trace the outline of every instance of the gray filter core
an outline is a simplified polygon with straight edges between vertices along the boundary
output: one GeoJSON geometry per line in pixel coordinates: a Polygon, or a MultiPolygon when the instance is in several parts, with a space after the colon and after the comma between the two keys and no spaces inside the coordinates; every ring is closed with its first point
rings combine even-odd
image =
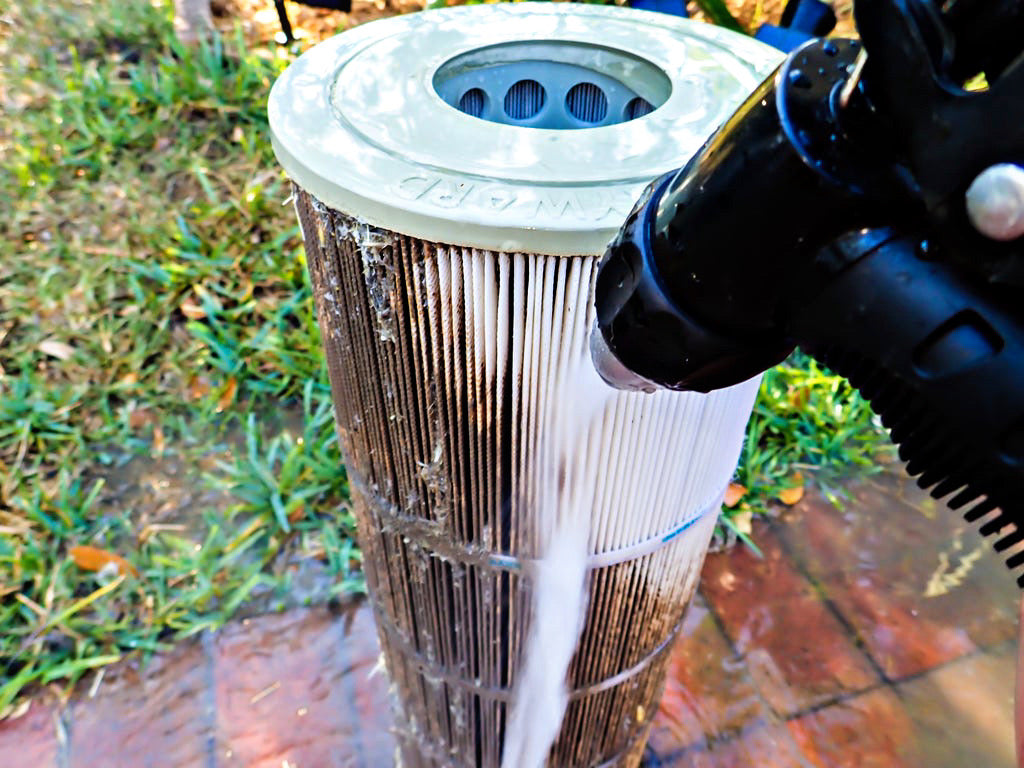
{"type": "Polygon", "coordinates": [[[555,129],[577,129],[614,125],[642,117],[663,105],[673,91],[669,77],[651,62],[622,51],[591,44],[560,41],[535,41],[499,44],[478,49],[454,57],[439,68],[434,77],[434,89],[446,103],[466,114],[491,122],[528,127],[555,129]]]}

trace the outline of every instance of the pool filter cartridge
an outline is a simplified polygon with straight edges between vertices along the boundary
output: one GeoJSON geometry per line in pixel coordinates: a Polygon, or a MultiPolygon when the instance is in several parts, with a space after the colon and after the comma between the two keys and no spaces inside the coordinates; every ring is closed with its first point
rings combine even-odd
{"type": "Polygon", "coordinates": [[[599,257],[649,180],[681,165],[778,62],[778,53],[740,35],[682,19],[608,6],[519,3],[451,8],[397,17],[357,27],[311,49],[287,69],[272,89],[269,111],[274,151],[293,182],[367,582],[395,705],[395,733],[403,766],[499,766],[513,736],[529,730],[526,680],[544,612],[535,588],[558,556],[549,557],[560,531],[579,531],[580,619],[561,617],[578,639],[563,676],[565,709],[542,748],[552,766],[637,765],[662,688],[668,654],[699,572],[726,485],[734,470],[758,383],[754,380],[717,393],[621,393],[607,389],[589,366],[588,336],[594,320],[591,296],[599,257]]]}

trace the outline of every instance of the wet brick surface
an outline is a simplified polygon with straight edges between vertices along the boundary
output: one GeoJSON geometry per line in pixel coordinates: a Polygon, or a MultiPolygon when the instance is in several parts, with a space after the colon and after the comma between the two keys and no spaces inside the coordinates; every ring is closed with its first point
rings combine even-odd
{"type": "Polygon", "coordinates": [[[674,768],[752,768],[805,768],[806,765],[797,746],[793,743],[784,726],[776,725],[749,728],[734,738],[718,742],[702,749],[692,749],[662,760],[650,760],[648,768],[663,766],[674,768]]]}
{"type": "Polygon", "coordinates": [[[735,654],[701,596],[697,596],[690,608],[669,665],[665,691],[650,734],[649,747],[656,754],[667,755],[685,748],[704,745],[708,734],[736,733],[753,724],[764,721],[771,716],[742,660],[735,654]]]}
{"type": "Polygon", "coordinates": [[[15,768],[41,768],[58,765],[59,738],[58,709],[54,704],[40,698],[31,703],[28,710],[20,717],[0,722],[0,766],[15,768]]]}
{"type": "Polygon", "coordinates": [[[787,723],[790,733],[809,762],[817,768],[864,768],[868,766],[899,766],[903,768],[927,768],[914,756],[915,746],[913,726],[898,697],[889,689],[879,689],[802,716],[787,723]]]}
{"type": "MultiPolygon", "coordinates": [[[[842,511],[813,494],[777,520],[754,529],[763,559],[741,548],[708,557],[700,590],[674,651],[664,697],[653,724],[646,765],[684,768],[1013,768],[1012,698],[1014,679],[1017,593],[1012,578],[972,530],[900,478],[885,476],[855,489],[842,511]]],[[[101,681],[83,681],[73,701],[63,711],[41,699],[20,716],[0,723],[0,765],[4,768],[331,768],[392,766],[394,749],[386,676],[374,673],[379,654],[371,610],[363,604],[340,611],[300,610],[238,622],[138,669],[128,665],[106,671],[101,681]]]]}
{"type": "Polygon", "coordinates": [[[756,536],[763,558],[746,549],[709,558],[702,578],[702,590],[739,654],[744,658],[750,674],[761,693],[778,715],[788,716],[844,694],[863,690],[877,684],[879,679],[872,666],[807,580],[794,566],[771,530],[763,527],[756,536]]]}
{"type": "Polygon", "coordinates": [[[1017,592],[1009,575],[986,543],[956,514],[934,501],[908,481],[884,476],[855,490],[842,512],[815,495],[791,510],[776,527],[796,562],[813,578],[855,632],[858,640],[889,680],[899,680],[914,676],[980,648],[998,645],[1016,637],[1017,592]]]}
{"type": "Polygon", "coordinates": [[[1008,647],[995,654],[978,654],[952,663],[898,687],[898,691],[915,728],[916,743],[923,766],[972,766],[990,768],[1008,768],[1015,765],[1013,745],[1013,688],[1016,647],[1008,647]]]}
{"type": "Polygon", "coordinates": [[[285,764],[299,768],[345,768],[368,765],[360,749],[358,718],[354,693],[355,663],[349,657],[344,635],[345,617],[336,618],[325,612],[291,614],[254,618],[230,627],[213,640],[214,694],[217,709],[215,748],[217,765],[250,768],[280,768],[285,764]]]}
{"type": "Polygon", "coordinates": [[[205,765],[208,761],[213,706],[208,695],[209,665],[198,644],[188,644],[163,657],[156,659],[141,671],[125,665],[103,676],[91,699],[87,694],[72,705],[68,763],[69,768],[158,768],[171,765],[205,765]]]}

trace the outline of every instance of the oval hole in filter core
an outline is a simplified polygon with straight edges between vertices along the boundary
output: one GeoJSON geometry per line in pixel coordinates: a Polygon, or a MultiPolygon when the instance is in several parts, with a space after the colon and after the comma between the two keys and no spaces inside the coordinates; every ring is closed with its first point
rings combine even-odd
{"type": "Polygon", "coordinates": [[[486,101],[486,95],[484,91],[479,88],[472,88],[464,93],[460,99],[458,107],[461,111],[474,117],[479,117],[482,115],[486,101]]]}
{"type": "Polygon", "coordinates": [[[535,80],[524,79],[517,82],[509,88],[504,99],[504,110],[509,117],[516,120],[524,120],[534,117],[542,108],[546,99],[546,92],[542,85],[535,80]]]}
{"type": "Polygon", "coordinates": [[[641,97],[635,97],[627,104],[625,118],[626,121],[636,119],[650,113],[654,110],[654,106],[649,102],[641,97]]]}
{"type": "Polygon", "coordinates": [[[577,84],[570,89],[566,97],[566,108],[572,116],[584,122],[591,123],[598,123],[606,118],[608,110],[608,98],[598,85],[587,82],[577,84]]]}

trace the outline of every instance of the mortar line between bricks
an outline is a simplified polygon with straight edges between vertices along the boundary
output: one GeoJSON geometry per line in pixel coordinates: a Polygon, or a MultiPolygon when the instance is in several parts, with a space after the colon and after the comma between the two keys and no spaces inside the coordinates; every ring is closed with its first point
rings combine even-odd
{"type": "Polygon", "coordinates": [[[54,716],[54,726],[57,731],[56,737],[57,747],[55,754],[56,768],[70,768],[70,759],[73,721],[72,716],[72,709],[70,705],[61,706],[54,716]]]}
{"type": "MultiPolygon", "coordinates": [[[[358,706],[355,675],[361,673],[352,668],[352,673],[343,675],[341,679],[348,713],[351,718],[351,726],[349,730],[352,735],[358,768],[374,768],[367,765],[365,747],[358,706]]],[[[354,619],[354,615],[344,616],[335,616],[331,613],[332,624],[336,634],[336,645],[341,669],[350,670],[351,656],[347,647],[347,641],[354,637],[354,632],[348,635],[345,630],[345,622],[348,617],[354,619]]]]}
{"type": "MultiPolygon", "coordinates": [[[[728,731],[728,738],[705,740],[704,744],[694,743],[674,750],[665,755],[654,755],[655,763],[648,758],[641,765],[645,768],[667,768],[688,755],[704,753],[710,754],[712,749],[718,746],[741,742],[746,732],[743,728],[728,731]]],[[[769,728],[773,726],[781,726],[783,733],[783,739],[793,750],[793,754],[800,762],[802,768],[816,768],[792,737],[784,722],[777,723],[767,723],[751,730],[746,733],[755,733],[769,728]]]]}
{"type": "Polygon", "coordinates": [[[204,696],[204,717],[207,727],[206,748],[206,768],[217,768],[217,710],[214,661],[215,655],[212,651],[211,645],[213,641],[211,633],[207,630],[202,633],[200,644],[204,666],[203,673],[205,687],[204,696]]]}
{"type": "Polygon", "coordinates": [[[784,717],[784,721],[788,723],[806,716],[814,714],[835,705],[844,703],[853,699],[882,690],[891,690],[895,693],[893,684],[885,681],[879,681],[874,684],[865,688],[854,691],[844,691],[826,699],[809,705],[784,717]]]}
{"type": "Polygon", "coordinates": [[[827,609],[835,618],[846,633],[848,638],[852,639],[854,648],[862,654],[882,682],[892,685],[895,681],[887,675],[879,662],[875,659],[863,637],[853,624],[845,616],[824,589],[795,554],[781,529],[784,524],[773,518],[767,522],[779,542],[781,548],[793,566],[804,578],[827,609]]]}
{"type": "Polygon", "coordinates": [[[808,715],[814,714],[831,706],[882,690],[888,690],[898,697],[901,696],[899,687],[927,677],[945,668],[979,656],[987,655],[984,649],[976,649],[954,659],[941,662],[932,667],[895,680],[891,682],[881,681],[869,687],[856,691],[843,692],[827,700],[813,704],[786,717],[784,721],[789,722],[808,715]]]}
{"type": "MultiPolygon", "coordinates": [[[[851,694],[856,695],[885,686],[892,688],[893,684],[887,677],[863,644],[859,634],[839,613],[832,601],[823,595],[816,582],[794,555],[780,529],[783,524],[776,518],[769,518],[766,522],[768,527],[776,537],[783,552],[796,571],[800,574],[822,601],[826,608],[836,619],[844,630],[851,632],[856,641],[852,644],[867,660],[871,668],[875,670],[879,677],[879,683],[851,694]]],[[[744,659],[744,669],[749,674],[745,656],[739,653],[732,638],[715,610],[712,602],[704,598],[716,626],[726,639],[735,657],[744,659]]],[[[765,709],[778,723],[784,725],[794,719],[794,715],[779,714],[765,697],[759,686],[755,684],[753,687],[765,709]]],[[[795,748],[795,753],[803,764],[814,768],[786,726],[786,740],[795,748]]],[[[843,692],[820,704],[819,708],[834,702],[847,693],[843,692]]]]}
{"type": "Polygon", "coordinates": [[[989,652],[982,648],[974,647],[976,648],[958,657],[940,662],[931,667],[894,680],[888,685],[895,691],[899,686],[916,681],[929,676],[943,669],[980,656],[991,655],[989,652]]]}
{"type": "Polygon", "coordinates": [[[698,588],[699,593],[707,606],[713,622],[720,634],[724,638],[733,658],[742,661],[745,674],[750,678],[751,687],[764,709],[775,722],[769,720],[769,724],[780,724],[785,722],[786,718],[778,713],[764,695],[760,686],[756,684],[750,675],[750,671],[746,661],[746,655],[740,652],[723,622],[716,612],[712,603],[698,588]]]}
{"type": "MultiPolygon", "coordinates": [[[[750,681],[751,687],[770,719],[766,721],[764,728],[779,725],[784,727],[786,741],[793,747],[794,753],[806,768],[814,768],[785,726],[786,718],[778,714],[764,695],[760,687],[751,678],[745,655],[740,653],[734,642],[714,608],[712,601],[708,600],[699,586],[697,591],[703,600],[715,626],[725,641],[734,658],[742,659],[744,672],[750,681]]],[[[724,739],[723,743],[742,737],[743,727],[734,730],[728,739],[724,739]]],[[[691,744],[678,752],[672,759],[693,748],[691,744]]]]}

